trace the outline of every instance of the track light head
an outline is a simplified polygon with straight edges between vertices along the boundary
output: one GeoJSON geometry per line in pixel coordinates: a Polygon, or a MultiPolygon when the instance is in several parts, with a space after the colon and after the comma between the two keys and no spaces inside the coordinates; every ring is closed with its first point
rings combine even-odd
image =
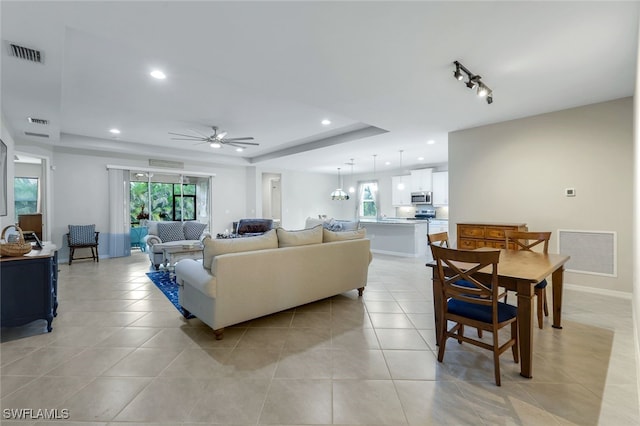
{"type": "Polygon", "coordinates": [[[464,77],[463,73],[461,71],[460,67],[460,63],[457,61],[455,61],[456,69],[454,72],[454,76],[457,80],[462,81],[464,77]]]}
{"type": "Polygon", "coordinates": [[[480,97],[484,97],[488,95],[489,91],[487,87],[483,83],[479,83],[477,91],[477,95],[480,97]]]}
{"type": "Polygon", "coordinates": [[[493,98],[492,94],[489,94],[486,98],[486,100],[488,104],[492,104],[493,102],[493,98]]]}

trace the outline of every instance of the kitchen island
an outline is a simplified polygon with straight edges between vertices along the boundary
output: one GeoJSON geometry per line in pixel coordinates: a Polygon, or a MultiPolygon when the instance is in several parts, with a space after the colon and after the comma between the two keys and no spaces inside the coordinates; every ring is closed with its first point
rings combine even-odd
{"type": "Polygon", "coordinates": [[[376,253],[407,257],[425,257],[427,253],[427,235],[429,228],[429,220],[394,219],[369,220],[360,220],[360,225],[367,230],[367,237],[371,242],[371,252],[376,253]]]}

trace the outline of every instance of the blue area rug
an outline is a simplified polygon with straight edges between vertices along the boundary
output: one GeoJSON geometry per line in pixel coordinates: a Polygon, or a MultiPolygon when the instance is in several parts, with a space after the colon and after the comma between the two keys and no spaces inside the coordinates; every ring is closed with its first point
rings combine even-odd
{"type": "MultiPolygon", "coordinates": [[[[147,272],[146,274],[151,280],[163,293],[180,312],[184,314],[182,307],[179,303],[178,286],[176,281],[170,278],[170,275],[168,271],[159,271],[155,272],[147,272]]],[[[188,319],[195,318],[195,316],[191,314],[185,317],[188,319]]]]}

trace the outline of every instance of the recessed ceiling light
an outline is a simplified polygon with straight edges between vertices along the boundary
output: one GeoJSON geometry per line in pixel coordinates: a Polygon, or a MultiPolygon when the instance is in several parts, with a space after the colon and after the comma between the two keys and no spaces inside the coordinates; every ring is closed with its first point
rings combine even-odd
{"type": "Polygon", "coordinates": [[[424,159],[424,157],[418,157],[418,159],[417,157],[418,161],[423,161],[424,159]]]}
{"type": "Polygon", "coordinates": [[[216,142],[212,142],[211,144],[210,142],[210,147],[213,148],[221,148],[222,145],[220,143],[216,142]]]}
{"type": "Polygon", "coordinates": [[[435,141],[433,140],[428,140],[427,143],[428,144],[430,145],[435,144],[435,141]]]}
{"type": "Polygon", "coordinates": [[[238,152],[243,152],[244,150],[245,149],[241,147],[237,147],[236,150],[238,152]]]}
{"type": "Polygon", "coordinates": [[[327,126],[325,125],[330,125],[331,123],[332,122],[328,119],[323,119],[321,122],[321,124],[327,126]]]}
{"type": "Polygon", "coordinates": [[[387,165],[391,165],[391,162],[390,161],[386,161],[385,164],[385,165],[389,166],[387,165]]]}
{"type": "Polygon", "coordinates": [[[110,133],[115,134],[120,134],[121,132],[120,130],[116,128],[113,128],[109,130],[110,133]]]}
{"type": "Polygon", "coordinates": [[[160,70],[154,70],[149,74],[153,77],[157,79],[165,79],[166,77],[165,73],[160,70]]]}

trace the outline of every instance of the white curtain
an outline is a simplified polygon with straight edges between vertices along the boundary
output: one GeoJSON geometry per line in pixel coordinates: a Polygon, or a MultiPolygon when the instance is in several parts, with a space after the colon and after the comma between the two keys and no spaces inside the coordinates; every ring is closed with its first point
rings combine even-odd
{"type": "Polygon", "coordinates": [[[130,246],[129,191],[129,170],[115,169],[108,169],[110,222],[108,239],[109,245],[108,249],[109,257],[119,257],[130,256],[131,251],[130,246]]]}

